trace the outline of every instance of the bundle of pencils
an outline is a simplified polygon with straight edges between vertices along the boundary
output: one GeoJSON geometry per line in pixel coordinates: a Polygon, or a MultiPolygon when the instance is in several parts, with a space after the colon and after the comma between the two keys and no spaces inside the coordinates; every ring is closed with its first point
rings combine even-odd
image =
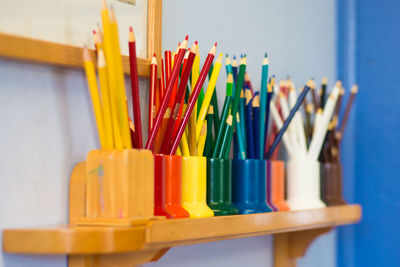
{"type": "MultiPolygon", "coordinates": [[[[347,104],[345,112],[340,121],[339,118],[340,109],[344,92],[340,81],[336,82],[329,96],[326,99],[327,87],[327,79],[324,77],[321,87],[319,95],[321,99],[317,100],[315,84],[312,79],[307,82],[306,86],[301,89],[300,96],[304,94],[309,90],[312,92],[310,102],[304,97],[300,103],[296,95],[296,91],[293,83],[289,80],[281,82],[278,94],[272,102],[270,107],[272,116],[276,124],[278,129],[282,126],[282,119],[290,118],[289,107],[294,108],[303,102],[305,118],[303,118],[301,113],[299,112],[294,115],[293,122],[288,128],[282,138],[286,149],[291,159],[304,159],[337,162],[339,161],[339,147],[341,138],[350,112],[351,106],[358,89],[356,85],[352,86],[350,99],[347,104]],[[278,102],[282,112],[280,115],[276,106],[278,102]],[[288,97],[284,92],[288,88],[288,97]]],[[[271,148],[266,157],[272,157],[271,148]]]]}

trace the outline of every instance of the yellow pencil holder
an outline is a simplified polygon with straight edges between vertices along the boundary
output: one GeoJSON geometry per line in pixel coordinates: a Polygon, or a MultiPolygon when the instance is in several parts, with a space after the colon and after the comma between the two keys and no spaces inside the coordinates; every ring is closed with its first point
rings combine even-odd
{"type": "Polygon", "coordinates": [[[85,217],[90,219],[101,218],[123,219],[140,218],[149,218],[154,216],[154,161],[152,153],[148,150],[126,149],[122,150],[94,150],[89,153],[85,162],[86,190],[86,195],[85,200],[86,206],[85,217]]]}
{"type": "Polygon", "coordinates": [[[189,212],[191,218],[211,217],[215,215],[212,210],[207,206],[206,201],[207,175],[207,161],[206,157],[182,157],[182,204],[185,209],[189,212]]]}

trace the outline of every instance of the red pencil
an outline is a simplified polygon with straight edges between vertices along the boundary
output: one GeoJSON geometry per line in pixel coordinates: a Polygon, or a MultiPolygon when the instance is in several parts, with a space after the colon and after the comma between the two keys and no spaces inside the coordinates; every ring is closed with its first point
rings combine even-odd
{"type": "Polygon", "coordinates": [[[181,122],[177,132],[176,138],[175,138],[170,150],[170,156],[175,154],[179,144],[188,122],[200,92],[208,73],[215,55],[217,43],[216,42],[209,52],[206,59],[201,71],[198,79],[194,88],[192,91],[187,108],[186,112],[181,122]]]}
{"type": "Polygon", "coordinates": [[[182,101],[184,98],[184,94],[186,90],[187,83],[190,75],[197,48],[196,45],[193,45],[190,50],[187,61],[183,70],[179,86],[173,106],[172,111],[172,115],[169,120],[163,139],[161,149],[161,153],[168,153],[169,143],[170,145],[171,138],[173,132],[174,126],[178,120],[178,110],[180,110],[182,105],[182,101]]]}
{"type": "Polygon", "coordinates": [[[151,129],[152,129],[155,115],[155,98],[156,94],[157,76],[157,62],[156,57],[154,52],[151,62],[150,81],[149,106],[148,115],[148,133],[150,133],[151,129]]]}
{"type": "Polygon", "coordinates": [[[142,134],[141,117],[140,107],[139,88],[138,81],[137,66],[136,47],[135,36],[132,27],[130,27],[129,38],[129,48],[130,70],[131,70],[130,75],[131,79],[132,97],[133,112],[134,116],[135,133],[135,137],[137,144],[137,148],[143,148],[142,134]]]}
{"type": "Polygon", "coordinates": [[[177,79],[182,61],[185,53],[186,51],[188,36],[186,36],[185,40],[184,40],[178,53],[178,57],[171,74],[170,81],[168,84],[165,94],[160,107],[160,111],[158,113],[154,122],[154,125],[149,135],[145,148],[150,150],[153,148],[156,136],[159,129],[160,128],[162,119],[167,108],[175,81],[177,79]]]}
{"type": "Polygon", "coordinates": [[[165,74],[166,78],[165,83],[165,88],[167,87],[170,79],[171,73],[172,64],[171,59],[171,52],[170,50],[166,50],[164,53],[165,57],[165,74]]]}
{"type": "MultiPolygon", "coordinates": [[[[162,87],[159,87],[163,90],[165,89],[165,78],[164,65],[164,61],[162,57],[161,59],[161,77],[162,87]]],[[[161,91],[162,92],[160,100],[161,98],[162,100],[162,97],[164,93],[164,91],[161,91]]]]}

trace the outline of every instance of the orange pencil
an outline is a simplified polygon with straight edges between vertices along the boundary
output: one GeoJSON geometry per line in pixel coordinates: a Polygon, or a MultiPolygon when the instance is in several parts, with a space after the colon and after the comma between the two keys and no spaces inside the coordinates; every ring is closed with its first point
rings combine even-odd
{"type": "Polygon", "coordinates": [[[148,113],[148,133],[150,133],[151,129],[152,129],[155,115],[155,96],[156,92],[157,76],[157,62],[156,57],[154,52],[151,62],[150,81],[149,106],[148,113]]]}

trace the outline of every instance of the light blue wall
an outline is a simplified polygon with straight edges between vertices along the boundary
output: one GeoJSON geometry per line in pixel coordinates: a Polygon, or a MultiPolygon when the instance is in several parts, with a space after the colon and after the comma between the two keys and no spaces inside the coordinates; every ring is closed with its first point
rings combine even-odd
{"type": "MultiPolygon", "coordinates": [[[[97,146],[96,133],[83,71],[73,70],[23,63],[0,59],[0,122],[3,153],[0,157],[0,228],[39,226],[67,223],[67,193],[69,175],[75,163],[84,159],[87,152],[97,146]]],[[[164,0],[163,13],[163,48],[175,50],[176,44],[188,33],[191,41],[198,40],[203,57],[214,42],[218,40],[218,52],[229,53],[247,53],[249,74],[257,90],[260,82],[260,64],[265,51],[269,52],[271,73],[275,73],[280,78],[290,75],[298,86],[312,76],[319,80],[326,75],[331,82],[335,76],[335,0],[271,1],[184,1],[164,0]]],[[[174,248],[169,251],[158,263],[152,263],[147,266],[272,266],[272,236],[264,236],[174,248]]],[[[305,258],[300,261],[300,266],[335,266],[335,233],[323,237],[313,244],[305,258]]],[[[66,266],[65,257],[39,257],[2,254],[0,256],[0,266],[66,266]]],[[[225,72],[223,71],[217,86],[220,99],[224,88],[225,72]]],[[[142,83],[142,99],[146,98],[145,84],[142,83]]]]}

